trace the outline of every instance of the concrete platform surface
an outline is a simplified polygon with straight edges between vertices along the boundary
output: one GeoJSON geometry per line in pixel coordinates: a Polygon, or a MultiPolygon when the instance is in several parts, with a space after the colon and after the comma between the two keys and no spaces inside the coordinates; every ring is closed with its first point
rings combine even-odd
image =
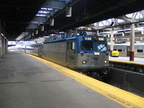
{"type": "Polygon", "coordinates": [[[38,60],[35,59],[29,56],[22,53],[16,52],[12,51],[14,52],[8,52],[4,57],[0,58],[0,108],[123,108],[125,107],[109,99],[102,95],[83,85],[70,78],[46,65],[38,60]]]}

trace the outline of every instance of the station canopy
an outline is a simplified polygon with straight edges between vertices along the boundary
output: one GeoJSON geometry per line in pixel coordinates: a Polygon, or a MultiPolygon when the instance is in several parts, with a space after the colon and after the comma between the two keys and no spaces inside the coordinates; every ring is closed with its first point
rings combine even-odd
{"type": "Polygon", "coordinates": [[[106,34],[110,34],[111,32],[111,28],[115,28],[116,32],[115,30],[114,33],[126,31],[130,31],[130,27],[129,25],[133,23],[136,23],[137,25],[135,29],[137,31],[144,31],[144,10],[143,10],[141,11],[140,11],[124,15],[117,18],[112,18],[105,20],[93,23],[89,25],[79,27],[76,29],[80,29],[95,30],[106,30],[105,32],[101,32],[101,33],[106,34]]]}
{"type": "MultiPolygon", "coordinates": [[[[112,18],[105,20],[93,23],[88,25],[82,26],[81,26],[75,29],[79,29],[96,30],[103,30],[105,29],[109,31],[101,32],[103,34],[110,34],[110,29],[114,26],[117,31],[113,31],[116,33],[122,31],[130,31],[130,29],[124,26],[127,25],[128,25],[132,23],[138,23],[141,25],[135,29],[138,30],[143,30],[144,28],[143,26],[144,22],[144,10],[140,11],[124,15],[116,18],[112,18]]],[[[27,27],[26,30],[28,32],[22,32],[16,39],[16,40],[20,40],[24,38],[26,36],[28,36],[30,31],[33,31],[37,29],[39,25],[46,23],[48,18],[49,18],[55,14],[58,11],[64,8],[66,4],[66,3],[70,1],[68,0],[65,2],[61,1],[61,3],[60,3],[56,1],[55,2],[53,5],[52,2],[49,1],[44,4],[37,13],[33,19],[27,27]]],[[[34,36],[34,33],[30,33],[32,34],[28,37],[30,37],[34,36]]],[[[35,34],[37,34],[38,31],[37,30],[35,34]]]]}

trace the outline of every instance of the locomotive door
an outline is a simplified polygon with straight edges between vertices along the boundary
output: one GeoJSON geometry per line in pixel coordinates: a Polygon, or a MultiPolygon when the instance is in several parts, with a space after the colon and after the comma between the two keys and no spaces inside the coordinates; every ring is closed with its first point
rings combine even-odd
{"type": "Polygon", "coordinates": [[[67,66],[72,67],[75,65],[76,61],[76,53],[75,42],[74,41],[70,41],[68,42],[67,43],[67,52],[66,50],[67,53],[66,58],[67,66]]]}

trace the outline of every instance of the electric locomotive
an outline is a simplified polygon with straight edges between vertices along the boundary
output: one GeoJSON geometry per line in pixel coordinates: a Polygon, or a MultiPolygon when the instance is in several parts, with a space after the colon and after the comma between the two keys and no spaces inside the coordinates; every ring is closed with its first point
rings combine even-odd
{"type": "Polygon", "coordinates": [[[109,65],[108,58],[109,58],[108,53],[108,49],[107,40],[105,37],[101,36],[75,36],[77,37],[63,38],[65,39],[53,40],[47,41],[42,44],[41,55],[44,58],[57,63],[73,69],[80,70],[81,72],[94,77],[98,79],[100,79],[107,74],[108,69],[109,65]]]}

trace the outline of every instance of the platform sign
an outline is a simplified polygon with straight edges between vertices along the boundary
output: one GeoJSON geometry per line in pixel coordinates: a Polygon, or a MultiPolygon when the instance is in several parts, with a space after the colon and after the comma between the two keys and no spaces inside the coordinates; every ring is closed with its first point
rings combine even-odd
{"type": "Polygon", "coordinates": [[[104,41],[104,38],[98,38],[99,41],[104,41]]]}
{"type": "Polygon", "coordinates": [[[93,40],[92,39],[92,37],[84,37],[84,40],[89,41],[93,40]]]}

